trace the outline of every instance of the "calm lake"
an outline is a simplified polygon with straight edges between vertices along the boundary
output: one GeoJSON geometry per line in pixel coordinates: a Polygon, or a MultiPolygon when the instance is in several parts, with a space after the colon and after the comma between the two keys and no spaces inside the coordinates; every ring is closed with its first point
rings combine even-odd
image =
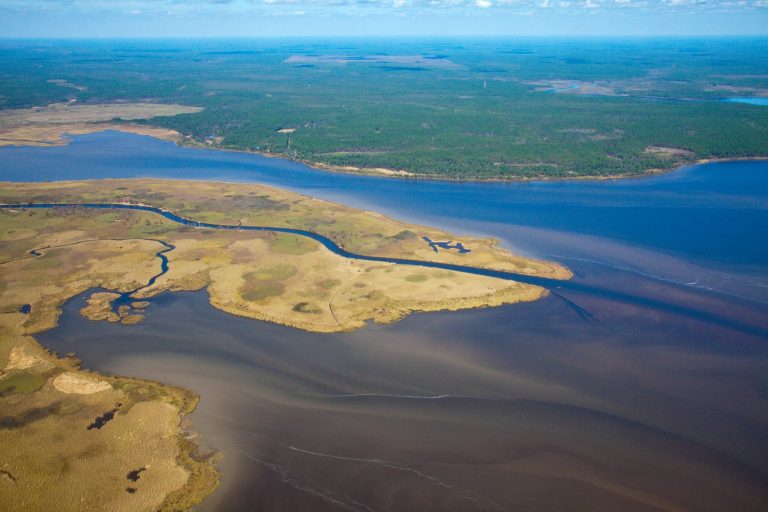
{"type": "Polygon", "coordinates": [[[575,272],[576,289],[558,289],[541,301],[492,309],[415,315],[391,326],[372,326],[354,333],[320,335],[228,315],[209,306],[205,292],[164,294],[154,300],[143,323],[130,327],[86,320],[78,314],[83,297],[68,302],[59,328],[36,336],[44,345],[60,352],[76,351],[86,367],[184,385],[203,397],[190,425],[202,434],[205,443],[222,451],[223,485],[200,510],[351,510],[355,511],[494,510],[764,510],[768,499],[768,200],[768,162],[733,162],[691,167],[657,177],[617,181],[509,183],[458,183],[401,180],[327,173],[292,162],[239,153],[184,148],[144,137],[109,132],[78,137],[67,147],[0,149],[2,179],[18,181],[147,176],[265,183],[451,230],[494,236],[512,250],[565,263],[575,272]]]}

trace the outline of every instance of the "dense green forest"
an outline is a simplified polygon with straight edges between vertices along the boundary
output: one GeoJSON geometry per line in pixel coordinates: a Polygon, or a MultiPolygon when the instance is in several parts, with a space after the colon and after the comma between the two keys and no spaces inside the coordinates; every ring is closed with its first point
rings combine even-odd
{"type": "Polygon", "coordinates": [[[201,113],[153,119],[149,123],[178,130],[191,142],[227,148],[254,150],[337,166],[381,167],[449,178],[556,177],[627,175],[700,158],[768,156],[768,107],[719,101],[727,97],[768,96],[768,40],[756,39],[520,40],[318,41],[284,39],[278,40],[130,41],[6,41],[0,43],[0,108],[20,108],[74,100],[81,103],[132,101],[172,102],[205,107],[201,113]],[[650,150],[655,146],[683,150],[673,154],[650,150]]]}

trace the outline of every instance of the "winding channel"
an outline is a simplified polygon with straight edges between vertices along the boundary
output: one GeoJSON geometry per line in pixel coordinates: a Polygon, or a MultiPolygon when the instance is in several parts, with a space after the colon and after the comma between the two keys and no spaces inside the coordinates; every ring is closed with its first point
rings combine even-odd
{"type": "MultiPolygon", "coordinates": [[[[57,245],[50,245],[33,249],[28,252],[28,256],[16,258],[0,261],[0,266],[7,264],[43,256],[45,251],[54,249],[70,247],[86,243],[105,241],[149,241],[159,243],[164,247],[156,252],[155,256],[159,258],[161,262],[161,267],[160,272],[152,276],[147,283],[127,292],[121,292],[120,297],[110,302],[113,311],[117,312],[120,305],[128,304],[134,300],[132,297],[135,293],[143,289],[151,286],[163,275],[169,271],[169,261],[166,254],[177,247],[162,240],[151,238],[93,238],[57,245]]],[[[28,314],[31,310],[30,304],[24,304],[19,311],[28,314]]]]}
{"type": "Polygon", "coordinates": [[[383,262],[404,265],[442,269],[502,279],[547,287],[569,282],[562,280],[533,276],[511,272],[455,264],[357,254],[342,248],[327,237],[311,231],[293,228],[266,226],[220,224],[201,222],[186,218],[158,207],[123,203],[30,203],[28,204],[0,204],[0,208],[11,209],[41,209],[64,208],[115,209],[148,212],[156,214],[182,225],[198,228],[209,229],[239,231],[266,231],[292,234],[306,237],[318,242],[335,254],[348,259],[376,262],[383,262]]]}
{"type": "MultiPolygon", "coordinates": [[[[267,226],[217,224],[197,221],[183,217],[161,208],[147,205],[120,203],[17,203],[15,204],[0,204],[0,208],[9,209],[26,209],[83,208],[105,210],[128,210],[154,213],[179,224],[195,228],[240,231],[266,231],[292,234],[309,238],[318,242],[335,254],[344,258],[365,261],[390,263],[400,265],[439,269],[495,278],[543,287],[554,293],[555,289],[564,290],[594,295],[635,305],[657,309],[732,328],[751,334],[761,336],[768,336],[768,329],[745,323],[708,312],[650,298],[617,291],[568,280],[563,280],[471,266],[428,261],[357,254],[342,248],[327,237],[311,231],[293,228],[267,226]]],[[[162,260],[161,273],[153,277],[146,286],[150,285],[168,270],[168,260],[164,253],[174,248],[168,244],[155,239],[166,247],[157,254],[162,260]]]]}

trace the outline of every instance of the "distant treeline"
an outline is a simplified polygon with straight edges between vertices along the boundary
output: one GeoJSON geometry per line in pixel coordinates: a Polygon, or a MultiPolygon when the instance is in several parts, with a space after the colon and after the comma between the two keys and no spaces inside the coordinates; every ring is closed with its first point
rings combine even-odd
{"type": "Polygon", "coordinates": [[[147,123],[174,129],[198,142],[230,148],[255,150],[338,166],[381,167],[452,178],[607,176],[638,173],[695,159],[768,155],[768,108],[716,101],[727,96],[768,94],[768,43],[755,39],[708,40],[581,42],[514,41],[397,43],[330,43],[319,45],[261,41],[175,42],[122,42],[0,43],[0,106],[17,108],[75,99],[80,102],[147,101],[175,102],[206,107],[201,113],[154,119],[147,123]],[[314,60],[312,65],[285,63],[293,55],[347,55],[348,61],[314,60]],[[358,59],[367,55],[418,56],[412,63],[400,58],[387,62],[358,59]],[[665,153],[648,151],[649,146],[683,150],[665,153]]]}

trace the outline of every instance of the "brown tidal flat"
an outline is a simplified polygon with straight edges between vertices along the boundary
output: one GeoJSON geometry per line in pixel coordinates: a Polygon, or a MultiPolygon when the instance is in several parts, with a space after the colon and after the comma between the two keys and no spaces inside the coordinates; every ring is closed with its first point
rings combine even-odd
{"type": "Polygon", "coordinates": [[[89,365],[107,371],[157,378],[200,391],[202,399],[191,420],[206,441],[221,450],[222,487],[200,506],[202,510],[436,511],[440,510],[761,511],[768,498],[764,440],[760,427],[768,417],[764,399],[744,385],[764,375],[768,353],[750,338],[735,332],[714,330],[695,322],[648,322],[644,312],[611,312],[598,302],[587,302],[599,321],[586,321],[559,297],[495,309],[418,315],[389,326],[376,326],[354,332],[319,335],[227,315],[210,307],[203,293],[183,293],[158,296],[146,321],[128,330],[102,321],[84,336],[79,333],[88,322],[77,314],[80,299],[68,304],[59,329],[41,335],[42,342],[61,351],[75,350],[89,365]]]}

